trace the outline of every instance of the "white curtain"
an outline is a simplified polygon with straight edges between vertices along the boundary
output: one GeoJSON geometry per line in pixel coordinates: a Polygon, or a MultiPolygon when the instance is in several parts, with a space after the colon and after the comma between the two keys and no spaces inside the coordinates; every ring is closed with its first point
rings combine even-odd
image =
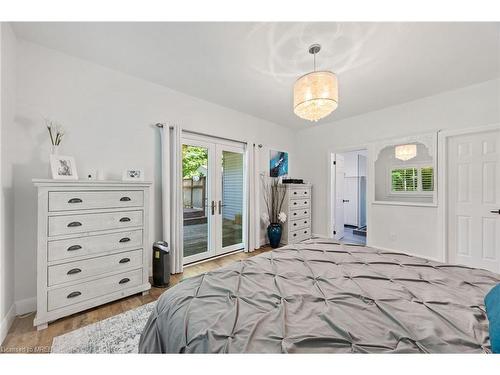
{"type": "Polygon", "coordinates": [[[170,257],[171,273],[181,273],[183,270],[183,256],[182,251],[183,247],[182,228],[183,220],[181,190],[182,173],[181,166],[181,130],[179,126],[165,125],[160,128],[162,149],[162,206],[163,228],[163,239],[168,242],[170,250],[170,257]]]}
{"type": "Polygon", "coordinates": [[[261,150],[259,146],[251,143],[247,143],[248,168],[249,172],[248,174],[249,178],[248,189],[248,200],[247,204],[248,210],[248,245],[244,251],[251,252],[260,247],[260,150],[261,150]]]}

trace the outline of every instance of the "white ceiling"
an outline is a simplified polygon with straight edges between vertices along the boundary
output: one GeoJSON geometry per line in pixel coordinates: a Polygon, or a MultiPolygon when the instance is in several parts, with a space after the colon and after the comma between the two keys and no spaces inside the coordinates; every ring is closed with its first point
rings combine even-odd
{"type": "Polygon", "coordinates": [[[329,122],[495,78],[500,77],[500,23],[160,23],[93,23],[12,23],[18,37],[139,77],[218,104],[293,128],[305,128],[312,124],[296,117],[292,109],[292,87],[296,78],[312,69],[312,59],[307,50],[311,43],[320,43],[323,48],[317,58],[318,69],[331,70],[339,75],[339,109],[318,124],[329,122]]]}

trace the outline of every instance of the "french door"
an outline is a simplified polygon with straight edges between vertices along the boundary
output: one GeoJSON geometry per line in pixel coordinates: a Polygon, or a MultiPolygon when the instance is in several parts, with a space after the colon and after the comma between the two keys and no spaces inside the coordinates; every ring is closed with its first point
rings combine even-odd
{"type": "Polygon", "coordinates": [[[182,141],[183,185],[183,252],[184,264],[190,263],[245,248],[246,226],[246,182],[245,151],[244,144],[194,134],[184,133],[182,141]]]}

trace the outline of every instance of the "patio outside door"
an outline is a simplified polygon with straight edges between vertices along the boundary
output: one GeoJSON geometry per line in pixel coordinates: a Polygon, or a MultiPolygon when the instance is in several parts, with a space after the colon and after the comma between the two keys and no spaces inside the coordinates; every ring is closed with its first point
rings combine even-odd
{"type": "Polygon", "coordinates": [[[183,214],[184,264],[190,263],[245,248],[245,196],[246,192],[245,181],[244,145],[234,142],[225,141],[197,135],[184,134],[182,142],[183,180],[183,214]]]}

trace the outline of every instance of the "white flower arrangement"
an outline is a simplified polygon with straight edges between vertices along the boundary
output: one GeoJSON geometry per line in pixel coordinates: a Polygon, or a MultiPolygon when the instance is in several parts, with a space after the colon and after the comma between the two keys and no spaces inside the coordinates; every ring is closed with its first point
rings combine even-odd
{"type": "Polygon", "coordinates": [[[50,138],[51,144],[53,146],[59,146],[61,142],[64,135],[64,132],[61,125],[55,122],[48,119],[45,119],[46,126],[48,130],[50,138]]]}
{"type": "Polygon", "coordinates": [[[280,212],[278,215],[278,219],[281,223],[285,223],[287,219],[287,217],[285,213],[284,212],[280,212]]]}

